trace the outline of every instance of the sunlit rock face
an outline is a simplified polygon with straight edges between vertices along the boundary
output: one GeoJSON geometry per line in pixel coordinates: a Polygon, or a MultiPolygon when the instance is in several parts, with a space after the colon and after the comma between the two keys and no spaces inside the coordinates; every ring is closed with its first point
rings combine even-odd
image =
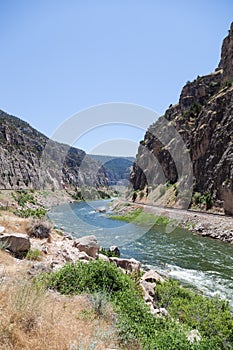
{"type": "MultiPolygon", "coordinates": [[[[198,77],[192,82],[187,82],[183,88],[177,105],[169,107],[164,116],[168,120],[169,126],[173,126],[182,138],[190,155],[193,169],[193,192],[210,193],[216,205],[224,207],[226,214],[233,214],[233,82],[233,22],[228,35],[224,40],[222,47],[221,60],[218,68],[212,73],[202,77],[198,77]]],[[[140,190],[163,183],[164,179],[172,183],[176,183],[178,179],[177,170],[177,165],[172,156],[172,151],[179,152],[178,141],[171,138],[165,143],[160,142],[163,134],[170,131],[162,128],[162,117],[148,128],[144,138],[141,142],[131,176],[131,182],[135,190],[140,190]]]]}
{"type": "Polygon", "coordinates": [[[0,110],[0,189],[61,189],[67,186],[82,187],[83,185],[97,187],[106,185],[106,177],[105,170],[99,162],[86,156],[85,152],[79,149],[53,141],[33,128],[27,123],[18,118],[11,116],[0,110]]]}

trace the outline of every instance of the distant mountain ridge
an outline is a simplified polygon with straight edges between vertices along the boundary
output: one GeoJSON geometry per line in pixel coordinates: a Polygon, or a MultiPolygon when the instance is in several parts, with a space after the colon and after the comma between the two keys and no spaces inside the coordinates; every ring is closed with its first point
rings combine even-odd
{"type": "Polygon", "coordinates": [[[26,189],[30,188],[37,189],[56,189],[63,188],[67,186],[80,187],[84,185],[94,187],[107,186],[106,176],[106,172],[99,162],[94,159],[87,156],[85,152],[79,149],[53,141],[32,127],[26,122],[16,117],[9,115],[0,109],[0,189],[26,189]]]}
{"type": "Polygon", "coordinates": [[[89,157],[98,161],[102,164],[106,172],[107,180],[108,184],[111,185],[115,185],[119,183],[126,184],[130,179],[130,175],[135,158],[134,157],[130,157],[102,155],[98,155],[88,154],[89,157]]]}

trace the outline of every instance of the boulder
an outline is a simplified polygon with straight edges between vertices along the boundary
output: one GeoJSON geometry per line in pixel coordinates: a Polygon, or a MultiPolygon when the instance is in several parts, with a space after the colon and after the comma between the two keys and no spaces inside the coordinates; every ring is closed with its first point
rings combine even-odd
{"type": "Polygon", "coordinates": [[[90,236],[85,236],[75,240],[73,244],[74,247],[79,248],[77,249],[81,252],[84,251],[85,253],[91,257],[96,258],[98,254],[99,248],[99,244],[98,244],[96,236],[92,235],[90,236]]]}
{"type": "Polygon", "coordinates": [[[30,248],[31,244],[30,243],[29,236],[26,234],[19,233],[15,233],[13,234],[6,234],[2,236],[0,236],[0,242],[9,250],[14,253],[20,253],[27,252],[30,248]]]}
{"type": "Polygon", "coordinates": [[[88,261],[93,260],[93,258],[83,251],[81,252],[79,252],[78,256],[78,260],[84,261],[88,261]]]}
{"type": "Polygon", "coordinates": [[[141,280],[140,283],[140,285],[145,295],[147,295],[147,294],[152,297],[156,296],[155,295],[155,290],[156,284],[154,283],[148,282],[144,280],[141,280]]]}
{"type": "Polygon", "coordinates": [[[98,257],[100,257],[98,258],[106,262],[110,262],[109,258],[105,255],[100,253],[99,253],[98,257]]]}
{"type": "Polygon", "coordinates": [[[125,259],[114,257],[110,257],[109,260],[114,263],[119,267],[125,270],[132,272],[138,272],[140,271],[141,263],[138,261],[132,258],[130,259],[125,259]]]}
{"type": "Polygon", "coordinates": [[[145,272],[143,276],[141,277],[141,281],[152,282],[150,283],[159,282],[164,282],[164,279],[155,271],[151,269],[151,270],[145,272]]]}
{"type": "Polygon", "coordinates": [[[0,234],[1,234],[5,231],[5,227],[1,226],[0,227],[0,234]]]}
{"type": "Polygon", "coordinates": [[[52,225],[50,222],[42,220],[43,219],[37,219],[29,222],[27,226],[27,232],[30,237],[41,238],[39,239],[48,238],[50,235],[52,225]]]}
{"type": "Polygon", "coordinates": [[[94,211],[101,213],[106,213],[106,208],[105,207],[101,207],[99,208],[98,208],[94,211]]]}

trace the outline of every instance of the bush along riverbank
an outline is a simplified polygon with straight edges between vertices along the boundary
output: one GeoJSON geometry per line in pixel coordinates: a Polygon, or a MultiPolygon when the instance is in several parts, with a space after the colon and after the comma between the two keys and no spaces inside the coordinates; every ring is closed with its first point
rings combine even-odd
{"type": "Polygon", "coordinates": [[[0,295],[2,300],[0,318],[0,341],[3,350],[27,350],[38,347],[42,350],[98,349],[160,349],[214,350],[231,349],[233,345],[233,321],[231,312],[227,302],[216,298],[211,299],[185,288],[173,280],[163,278],[154,270],[142,271],[140,262],[133,259],[124,259],[119,257],[119,248],[101,249],[94,235],[75,239],[63,235],[44,222],[15,217],[12,213],[6,213],[6,217],[1,217],[1,224],[7,223],[0,237],[2,244],[0,252],[1,272],[0,295]],[[104,329],[110,329],[114,337],[114,347],[110,346],[107,337],[100,332],[84,346],[83,331],[79,334],[80,320],[84,329],[95,329],[96,323],[104,329]],[[53,312],[57,315],[58,330],[54,333],[52,329],[53,312]],[[21,234],[10,234],[15,228],[20,228],[21,234]],[[7,290],[13,291],[14,299],[7,297],[7,290]],[[67,315],[68,310],[72,310],[72,303],[78,304],[73,311],[67,315]],[[24,245],[15,244],[17,240],[24,241],[24,245]],[[66,325],[66,318],[69,318],[69,330],[66,325]],[[49,315],[47,310],[55,310],[49,315]],[[43,328],[42,323],[48,325],[43,328]],[[19,251],[20,246],[24,251],[19,251]],[[71,331],[75,326],[75,332],[71,331]]]}
{"type": "Polygon", "coordinates": [[[231,313],[226,302],[216,298],[210,299],[198,294],[183,287],[173,280],[165,280],[157,278],[156,283],[151,272],[151,283],[142,279],[144,274],[141,270],[128,273],[124,273],[114,264],[98,259],[88,263],[80,262],[73,264],[68,264],[56,272],[39,277],[39,281],[45,283],[47,287],[67,295],[77,295],[87,293],[96,300],[98,312],[104,314],[104,307],[107,303],[111,304],[114,311],[113,318],[119,333],[119,338],[122,348],[133,349],[185,349],[214,350],[231,349],[233,344],[233,322],[231,313]],[[153,303],[159,311],[153,313],[145,300],[145,288],[153,303]]]}

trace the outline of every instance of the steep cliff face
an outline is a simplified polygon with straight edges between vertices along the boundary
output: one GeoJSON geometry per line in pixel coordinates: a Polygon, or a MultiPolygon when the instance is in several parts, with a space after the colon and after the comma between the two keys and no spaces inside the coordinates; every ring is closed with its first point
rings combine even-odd
{"type": "Polygon", "coordinates": [[[229,31],[229,32],[228,36],[225,38],[222,45],[221,58],[219,65],[219,69],[223,69],[223,81],[232,81],[233,79],[233,22],[229,31]]]}
{"type": "MultiPolygon", "coordinates": [[[[193,172],[193,193],[208,194],[212,197],[214,204],[224,208],[226,213],[233,214],[233,83],[233,23],[228,35],[224,40],[222,47],[221,61],[215,72],[203,77],[198,77],[195,81],[187,83],[182,90],[178,104],[170,107],[160,119],[148,128],[144,138],[139,147],[137,156],[131,176],[131,181],[135,190],[147,190],[147,194],[156,186],[166,183],[177,184],[176,188],[179,189],[180,184],[178,159],[185,164],[184,153],[189,154],[193,172]],[[180,146],[176,132],[182,139],[185,146],[183,154],[179,153],[180,146]],[[160,124],[164,124],[164,120],[167,121],[162,129],[160,124]],[[168,131],[172,126],[173,132],[168,131]],[[174,161],[174,154],[177,155],[174,161]]],[[[180,206],[180,198],[177,190],[176,204],[180,206]]]]}
{"type": "Polygon", "coordinates": [[[80,187],[84,185],[97,187],[106,185],[106,176],[104,168],[96,161],[86,156],[84,151],[55,142],[51,140],[33,128],[27,123],[18,118],[11,116],[0,110],[0,189],[17,189],[21,188],[48,189],[58,189],[67,186],[76,186],[80,187]]]}

